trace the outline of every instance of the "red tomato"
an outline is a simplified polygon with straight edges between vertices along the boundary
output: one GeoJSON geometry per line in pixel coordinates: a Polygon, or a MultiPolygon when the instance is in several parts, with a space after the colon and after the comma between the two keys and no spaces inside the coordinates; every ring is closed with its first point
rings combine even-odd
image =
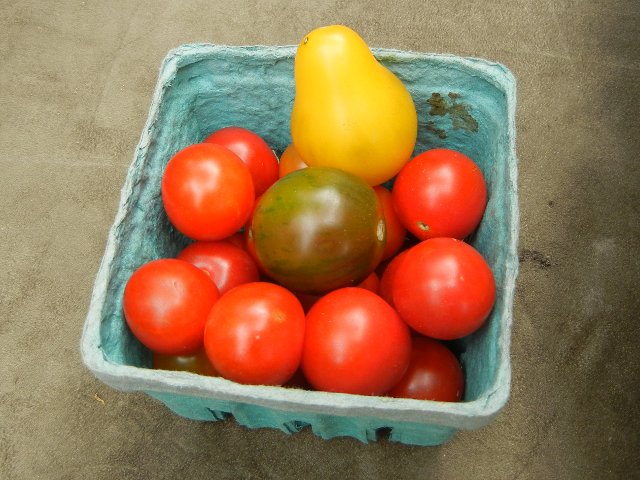
{"type": "Polygon", "coordinates": [[[218,376],[209,360],[203,347],[194,354],[181,356],[167,355],[156,353],[153,354],[153,368],[158,369],[176,371],[185,371],[208,376],[218,376]]]}
{"type": "Polygon", "coordinates": [[[432,149],[419,155],[405,165],[396,178],[392,192],[393,203],[400,220],[407,229],[421,240],[437,237],[450,237],[462,239],[471,234],[478,225],[483,215],[487,201],[487,189],[481,170],[471,159],[459,152],[447,149],[432,149]]]}
{"type": "Polygon", "coordinates": [[[372,272],[359,284],[356,286],[358,287],[366,289],[372,292],[377,294],[379,291],[379,279],[378,275],[374,272],[372,272]]]}
{"type": "Polygon", "coordinates": [[[294,293],[300,302],[305,312],[308,312],[313,305],[323,296],[321,295],[310,294],[299,292],[294,292],[294,293]]]}
{"type": "Polygon", "coordinates": [[[229,150],[219,145],[203,143],[189,146],[176,154],[169,162],[165,170],[162,181],[162,198],[167,215],[176,228],[188,237],[197,240],[218,240],[230,236],[239,230],[249,218],[255,198],[251,176],[247,168],[237,156],[229,150]]]}
{"type": "Polygon", "coordinates": [[[230,236],[225,238],[224,240],[233,244],[246,251],[246,241],[244,232],[236,232],[236,233],[230,236]]]}
{"type": "Polygon", "coordinates": [[[126,284],[124,292],[123,307],[126,321],[132,332],[139,341],[152,351],[168,355],[189,355],[202,348],[204,327],[209,312],[219,296],[218,289],[205,272],[187,262],[176,259],[160,259],[145,264],[135,271],[126,284]]]}
{"type": "Polygon", "coordinates": [[[279,176],[280,178],[292,172],[300,169],[307,168],[307,165],[302,158],[298,152],[295,148],[293,144],[290,144],[284,151],[281,156],[279,163],[279,176]]]}
{"type": "Polygon", "coordinates": [[[235,382],[246,384],[281,385],[289,380],[299,368],[304,338],[305,321],[304,312],[297,298],[283,287],[268,282],[255,282],[241,285],[223,295],[211,311],[206,324],[204,342],[208,357],[216,370],[224,377],[235,382]]]}
{"type": "Polygon", "coordinates": [[[412,340],[412,348],[410,365],[401,380],[388,392],[388,396],[426,400],[453,402],[460,401],[463,395],[464,387],[464,377],[462,368],[456,357],[447,347],[435,340],[420,336],[415,336],[412,340]]]}
{"type": "Polygon", "coordinates": [[[393,309],[377,295],[365,289],[354,287],[345,287],[329,293],[318,300],[308,313],[302,362],[303,373],[310,383],[316,390],[367,395],[382,395],[399,381],[409,365],[411,343],[409,329],[393,309]]]}
{"type": "Polygon", "coordinates": [[[241,248],[226,240],[208,242],[196,242],[188,246],[178,254],[177,258],[188,262],[200,268],[209,274],[221,294],[243,283],[255,282],[259,280],[259,274],[258,269],[251,255],[241,248]]]}
{"type": "Polygon", "coordinates": [[[442,340],[449,340],[463,337],[472,333],[480,327],[488,317],[495,302],[496,290],[494,278],[491,269],[481,255],[474,248],[460,240],[449,238],[434,238],[422,242],[410,249],[398,259],[398,264],[389,274],[393,276],[391,280],[391,299],[398,313],[412,328],[423,335],[442,340]]]}
{"type": "Polygon", "coordinates": [[[247,165],[252,177],[256,196],[260,195],[272,184],[279,178],[279,169],[277,157],[267,143],[258,135],[250,130],[239,127],[232,126],[223,128],[214,132],[205,139],[205,143],[212,143],[221,145],[227,148],[236,154],[247,165]]]}
{"type": "Polygon", "coordinates": [[[406,254],[408,250],[404,250],[394,257],[390,261],[385,268],[380,280],[379,287],[379,295],[392,306],[394,306],[391,291],[391,287],[394,281],[397,268],[401,261],[401,258],[406,254]]]}
{"type": "Polygon", "coordinates": [[[405,240],[406,230],[400,221],[393,205],[391,192],[382,186],[375,186],[374,189],[379,201],[382,205],[386,228],[386,242],[383,254],[383,260],[391,257],[399,251],[405,240]]]}

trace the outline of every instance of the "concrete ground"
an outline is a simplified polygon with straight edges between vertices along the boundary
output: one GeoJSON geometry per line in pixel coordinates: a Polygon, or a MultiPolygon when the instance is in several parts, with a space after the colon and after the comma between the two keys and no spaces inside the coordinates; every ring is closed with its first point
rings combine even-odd
{"type": "Polygon", "coordinates": [[[326,478],[382,478],[617,479],[640,478],[639,277],[640,53],[640,4],[635,0],[490,0],[482,2],[398,0],[394,2],[296,1],[18,1],[1,0],[0,5],[0,475],[3,480],[25,479],[326,478]],[[314,27],[335,23],[351,25],[373,46],[482,57],[506,64],[518,79],[518,144],[521,221],[521,270],[516,293],[512,344],[513,384],[510,402],[494,422],[481,430],[464,432],[439,448],[410,447],[385,441],[365,445],[349,438],[323,441],[307,431],[291,436],[272,430],[249,431],[233,422],[198,423],[182,419],[145,395],[116,392],[94,378],[80,360],[79,341],[92,287],[127,169],[144,123],[161,60],[170,49],[190,41],[229,44],[295,44],[314,27]]]}

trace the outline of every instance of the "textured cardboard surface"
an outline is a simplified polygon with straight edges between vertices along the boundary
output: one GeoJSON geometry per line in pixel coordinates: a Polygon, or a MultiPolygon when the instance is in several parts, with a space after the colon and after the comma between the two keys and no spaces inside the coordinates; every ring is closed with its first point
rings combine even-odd
{"type": "Polygon", "coordinates": [[[638,477],[640,364],[637,279],[640,274],[638,225],[640,128],[637,103],[640,92],[639,6],[635,0],[577,2],[564,0],[462,2],[449,0],[382,2],[217,1],[32,2],[0,2],[0,193],[0,408],[0,479],[277,478],[421,478],[614,479],[638,477]],[[512,384],[510,400],[494,421],[479,430],[463,431],[441,447],[423,448],[382,441],[365,444],[349,437],[325,441],[306,429],[292,436],[273,429],[249,430],[233,421],[195,422],[183,418],[145,394],[117,392],[94,377],[82,363],[78,345],[107,236],[117,210],[121,188],[148,113],[160,63],[170,49],[189,43],[288,45],[296,43],[313,27],[340,21],[358,30],[372,46],[486,58],[505,64],[519,80],[517,109],[520,210],[520,269],[515,297],[511,346],[512,384]]]}

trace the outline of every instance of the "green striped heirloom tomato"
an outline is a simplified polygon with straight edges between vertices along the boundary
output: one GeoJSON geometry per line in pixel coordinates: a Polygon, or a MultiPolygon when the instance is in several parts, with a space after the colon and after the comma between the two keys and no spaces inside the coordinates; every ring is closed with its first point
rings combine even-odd
{"type": "Polygon", "coordinates": [[[255,208],[248,232],[249,249],[270,278],[296,292],[309,293],[322,293],[341,287],[355,285],[362,281],[376,268],[382,257],[386,239],[386,229],[381,206],[372,187],[356,176],[338,169],[325,167],[310,167],[290,173],[279,180],[265,192],[255,208]]]}

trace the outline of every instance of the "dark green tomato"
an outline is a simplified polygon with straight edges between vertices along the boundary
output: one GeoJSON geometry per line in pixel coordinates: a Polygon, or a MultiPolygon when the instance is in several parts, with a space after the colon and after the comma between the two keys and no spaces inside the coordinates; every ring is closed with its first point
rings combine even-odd
{"type": "Polygon", "coordinates": [[[294,291],[308,293],[321,293],[342,287],[356,284],[368,276],[380,262],[386,241],[386,232],[382,209],[372,188],[360,178],[335,168],[312,167],[296,171],[280,179],[265,192],[257,205],[253,215],[248,234],[249,246],[266,273],[277,282],[294,291]]]}

